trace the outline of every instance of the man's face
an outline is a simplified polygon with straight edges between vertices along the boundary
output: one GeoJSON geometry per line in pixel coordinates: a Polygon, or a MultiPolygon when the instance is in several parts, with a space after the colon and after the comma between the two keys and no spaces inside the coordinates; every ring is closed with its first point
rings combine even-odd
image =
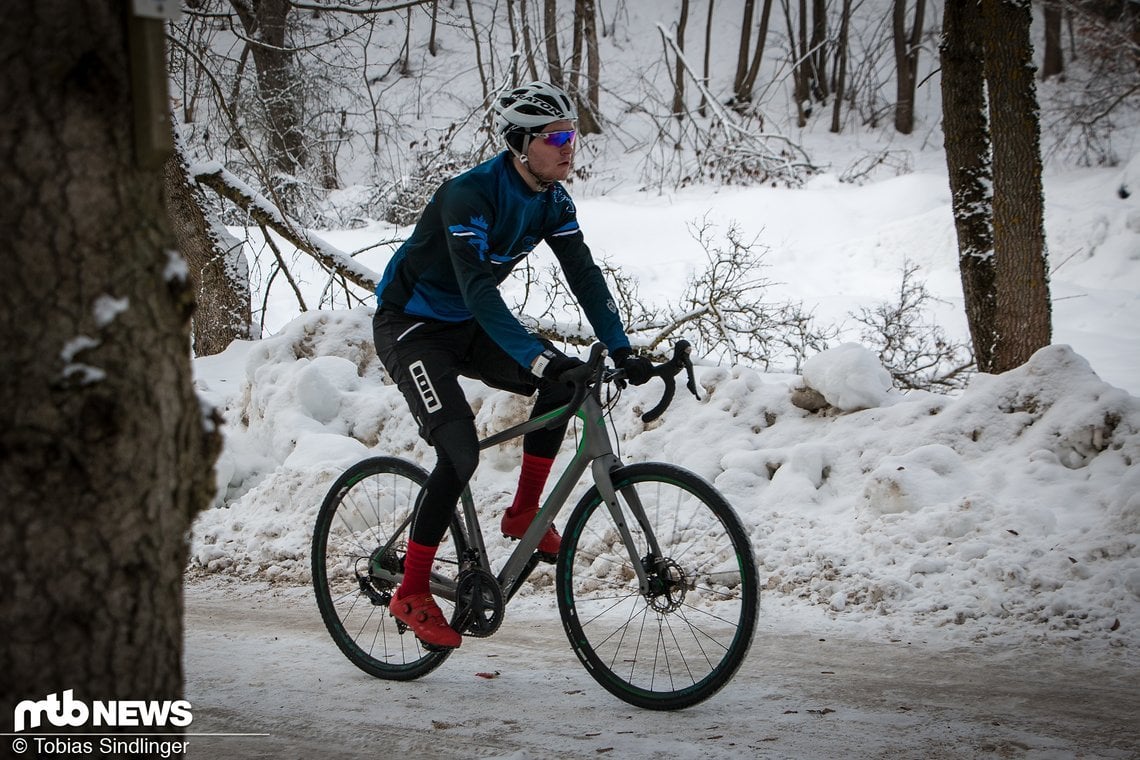
{"type": "Polygon", "coordinates": [[[574,122],[567,120],[560,120],[547,125],[542,129],[542,134],[551,134],[550,139],[539,135],[534,135],[531,140],[527,155],[530,168],[536,175],[548,180],[561,181],[567,178],[571,170],[575,147],[575,139],[566,133],[574,130],[574,122]],[[555,142],[563,142],[560,146],[555,142]]]}

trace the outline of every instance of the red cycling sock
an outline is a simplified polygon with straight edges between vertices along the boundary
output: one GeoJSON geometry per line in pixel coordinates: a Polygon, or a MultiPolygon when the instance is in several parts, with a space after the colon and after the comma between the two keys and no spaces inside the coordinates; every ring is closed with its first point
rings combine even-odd
{"type": "Polygon", "coordinates": [[[537,511],[540,498],[555,459],[524,453],[518,486],[512,506],[508,510],[508,514],[514,515],[537,511]]]}
{"type": "Polygon", "coordinates": [[[426,546],[409,540],[404,563],[404,577],[397,593],[397,597],[405,597],[410,595],[430,593],[430,573],[438,547],[434,546],[426,546]]]}

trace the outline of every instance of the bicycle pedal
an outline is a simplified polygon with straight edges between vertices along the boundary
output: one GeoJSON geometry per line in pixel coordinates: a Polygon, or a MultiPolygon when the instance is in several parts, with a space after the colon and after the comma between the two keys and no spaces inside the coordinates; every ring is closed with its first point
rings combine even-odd
{"type": "Polygon", "coordinates": [[[547,552],[536,551],[535,554],[539,561],[551,564],[557,564],[558,555],[547,552]]]}
{"type": "Polygon", "coordinates": [[[423,649],[429,652],[435,653],[452,651],[456,647],[448,647],[429,643],[418,637],[417,636],[417,641],[423,649]]]}
{"type": "Polygon", "coordinates": [[[397,630],[398,634],[402,635],[409,631],[410,627],[406,623],[402,621],[389,611],[389,616],[394,620],[397,630]]]}

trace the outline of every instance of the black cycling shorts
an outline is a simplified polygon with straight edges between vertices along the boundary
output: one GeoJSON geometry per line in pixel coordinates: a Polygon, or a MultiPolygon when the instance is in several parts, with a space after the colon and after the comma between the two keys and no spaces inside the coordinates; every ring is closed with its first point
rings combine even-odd
{"type": "Polygon", "coordinates": [[[461,419],[473,419],[474,415],[458,382],[459,375],[479,380],[492,387],[528,396],[540,388],[540,380],[509,355],[473,320],[454,323],[415,317],[393,309],[379,308],[373,318],[374,339],[380,360],[403,394],[418,423],[421,436],[431,443],[431,432],[445,422],[461,419]]]}

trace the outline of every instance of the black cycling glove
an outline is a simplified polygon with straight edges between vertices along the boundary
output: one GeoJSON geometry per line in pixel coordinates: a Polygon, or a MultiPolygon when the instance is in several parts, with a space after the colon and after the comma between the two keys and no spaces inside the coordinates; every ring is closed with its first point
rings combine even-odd
{"type": "Polygon", "coordinates": [[[585,365],[583,361],[575,357],[569,356],[548,347],[531,363],[531,370],[535,375],[546,379],[557,380],[566,372],[585,365]]]}
{"type": "Polygon", "coordinates": [[[625,371],[626,376],[630,383],[636,386],[646,384],[652,377],[653,365],[648,359],[633,354],[631,348],[623,347],[613,352],[613,359],[616,367],[625,371]]]}

